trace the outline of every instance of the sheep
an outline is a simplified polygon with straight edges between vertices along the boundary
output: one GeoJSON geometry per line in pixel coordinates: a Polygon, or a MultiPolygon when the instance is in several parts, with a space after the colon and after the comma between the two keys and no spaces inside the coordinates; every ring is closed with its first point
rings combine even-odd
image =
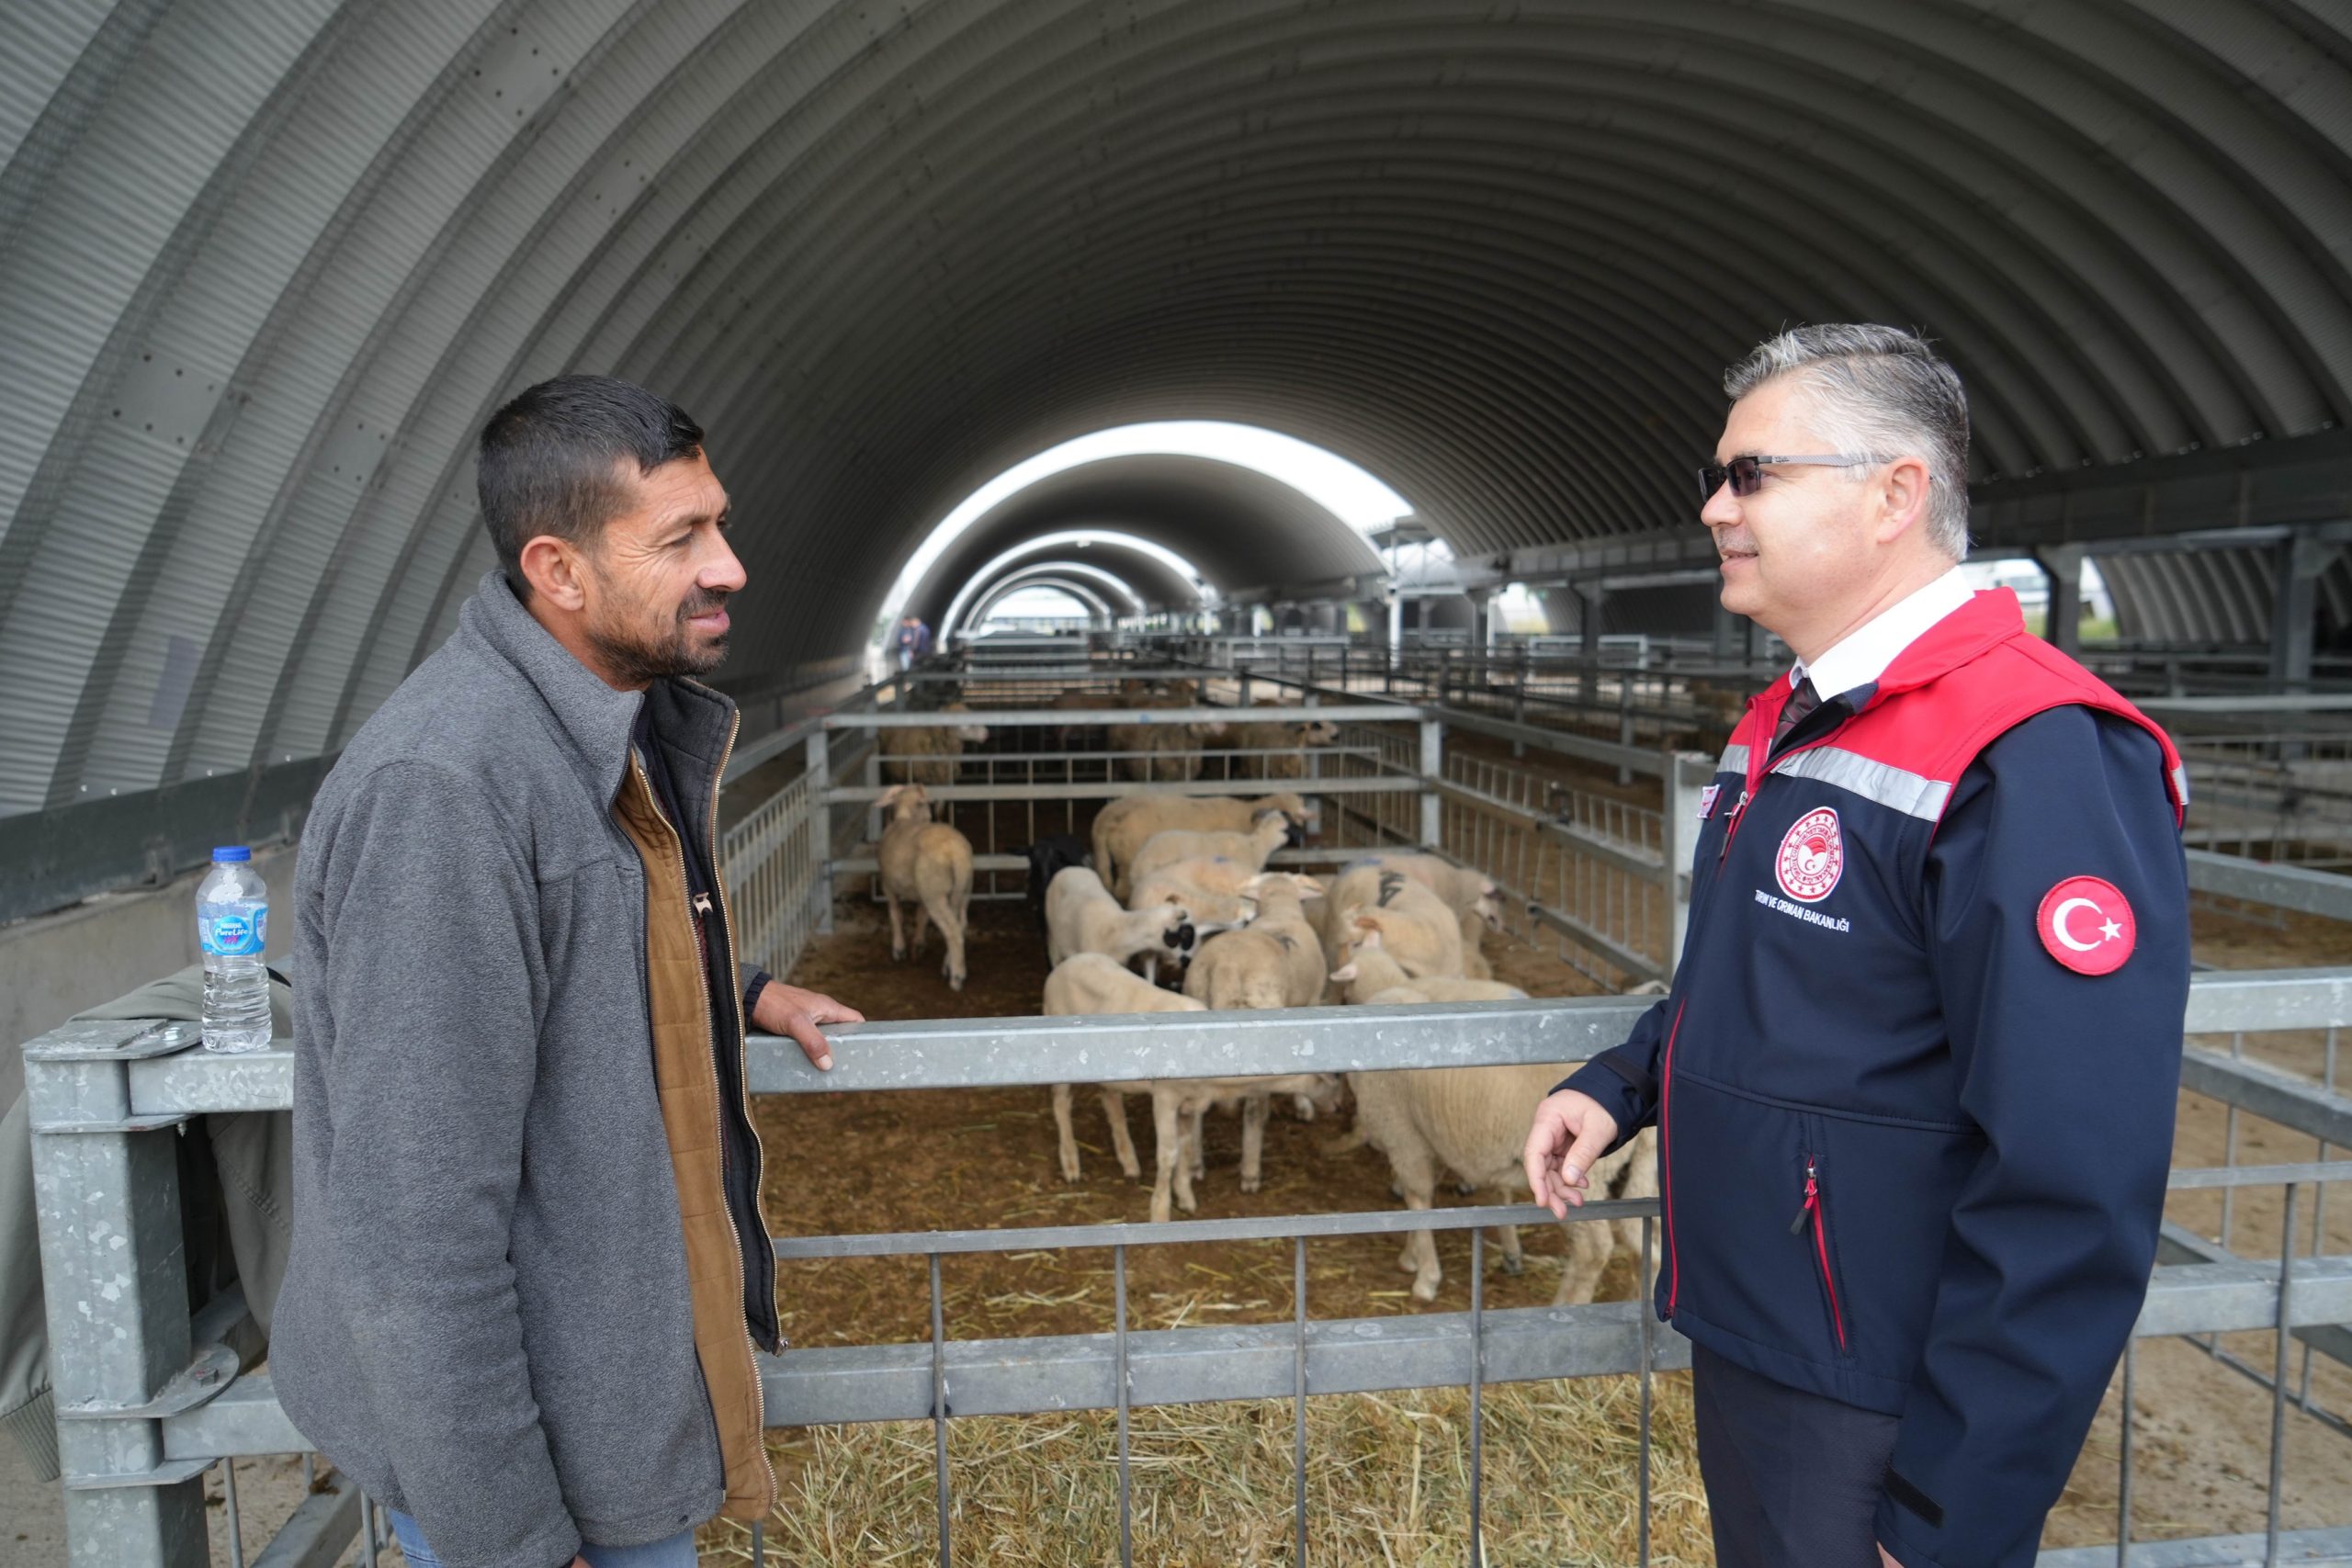
{"type": "MultiPolygon", "coordinates": [[[[1182,783],[1199,775],[1201,761],[1198,753],[1207,741],[1226,733],[1227,722],[1220,719],[1175,724],[1112,724],[1107,732],[1108,750],[1118,755],[1117,769],[1124,777],[1143,782],[1182,783]]],[[[1142,705],[1149,707],[1189,707],[1190,702],[1155,701],[1142,705]]]]}
{"type": "Polygon", "coordinates": [[[1495,881],[1471,867],[1459,866],[1435,854],[1386,852],[1367,855],[1346,869],[1371,863],[1401,872],[1430,887],[1456,913],[1463,939],[1463,974],[1469,978],[1491,978],[1491,970],[1481,951],[1482,931],[1502,930],[1501,889],[1495,881]]]}
{"type": "Polygon", "coordinates": [[[1295,826],[1304,829],[1310,819],[1306,805],[1299,795],[1285,792],[1252,798],[1227,796],[1189,796],[1171,792],[1154,791],[1116,798],[1105,805],[1096,818],[1091,831],[1095,869],[1122,898],[1128,896],[1133,879],[1125,869],[1137,850],[1155,833],[1166,829],[1248,832],[1260,812],[1281,809],[1295,826]]]}
{"type": "MultiPolygon", "coordinates": [[[[1204,944],[1185,981],[1185,994],[1216,1010],[1275,1009],[1319,1000],[1324,978],[1319,946],[1301,908],[1302,897],[1320,890],[1312,878],[1275,872],[1254,876],[1245,886],[1244,895],[1260,905],[1250,927],[1220,934],[1204,944]]],[[[1199,1116],[1211,1105],[1241,1100],[1243,1112],[1242,1191],[1254,1192],[1261,1187],[1263,1134],[1273,1094],[1297,1094],[1328,1110],[1337,1103],[1337,1080],[1329,1075],[1306,1075],[1153,1081],[1152,1085],[1157,1173],[1151,1213],[1155,1223],[1170,1218],[1170,1198],[1189,1213],[1196,1207],[1191,1184],[1200,1158],[1199,1116]]]]}
{"type": "Polygon", "coordinates": [[[1126,902],[1130,909],[1140,909],[1158,903],[1180,903],[1193,912],[1195,927],[1203,939],[1217,931],[1246,924],[1242,886],[1261,869],[1226,856],[1201,856],[1174,862],[1135,882],[1126,902]]]}
{"type": "MultiPolygon", "coordinates": [[[[1237,750],[1258,754],[1234,757],[1234,776],[1270,779],[1299,779],[1307,775],[1301,748],[1331,744],[1338,738],[1338,728],[1328,721],[1311,718],[1278,719],[1254,719],[1236,724],[1229,733],[1230,744],[1237,750]]],[[[1252,711],[1293,706],[1268,698],[1255,704],[1252,711]]]]}
{"type": "Polygon", "coordinates": [[[1140,953],[1190,949],[1195,938],[1189,910],[1181,904],[1163,903],[1132,913],[1112,897],[1093,871],[1083,866],[1068,866],[1056,874],[1046,894],[1048,963],[1055,964],[1081,951],[1103,954],[1121,964],[1140,953]]]}
{"type": "MultiPolygon", "coordinates": [[[[950,785],[956,782],[963,746],[986,742],[989,729],[975,723],[934,728],[898,728],[883,729],[880,743],[884,776],[893,782],[932,785],[950,785]],[[934,761],[910,761],[923,757],[941,759],[934,761]]],[[[961,702],[948,702],[936,711],[944,713],[969,713],[968,707],[961,702]]]]}
{"type": "MultiPolygon", "coordinates": [[[[1523,1145],[1533,1109],[1570,1070],[1565,1064],[1352,1073],[1347,1076],[1357,1102],[1355,1133],[1325,1147],[1335,1154],[1370,1143],[1388,1156],[1396,1183],[1410,1209],[1430,1208],[1439,1164],[1451,1170],[1467,1190],[1494,1186],[1508,1195],[1525,1190],[1523,1145]]],[[[1346,983],[1349,1002],[1381,1005],[1498,1000],[1525,997],[1519,988],[1490,980],[1405,977],[1373,929],[1345,946],[1333,980],[1346,983]]],[[[1589,1303],[1612,1252],[1612,1238],[1638,1257],[1643,1230],[1639,1220],[1564,1222],[1568,1258],[1553,1305],[1589,1303]]],[[[1625,1200],[1653,1197],[1658,1190],[1654,1139],[1646,1130],[1596,1164],[1592,1176],[1594,1195],[1625,1200]]],[[[1397,1265],[1416,1276],[1412,1292],[1420,1301],[1433,1300],[1442,1273],[1430,1233],[1409,1235],[1397,1265]]],[[[1506,1270],[1516,1275],[1523,1267],[1516,1226],[1497,1228],[1506,1270]]]]}
{"type": "Polygon", "coordinates": [[[1224,858],[1247,864],[1252,872],[1262,869],[1270,856],[1287,843],[1295,831],[1288,818],[1278,810],[1268,810],[1258,815],[1248,833],[1216,832],[1169,829],[1155,834],[1137,850],[1126,871],[1129,887],[1163,868],[1187,860],[1224,858]]]}
{"type": "Polygon", "coordinates": [[[1382,933],[1375,926],[1360,930],[1340,947],[1340,965],[1329,972],[1329,980],[1343,987],[1342,1000],[1348,1004],[1387,1003],[1390,991],[1410,988],[1422,1000],[1451,1003],[1524,998],[1528,994],[1519,987],[1489,978],[1433,976],[1415,978],[1408,975],[1385,948],[1382,933]]]}
{"type": "Polygon", "coordinates": [[[967,977],[965,959],[966,919],[973,876],[973,852],[968,839],[954,827],[931,821],[931,807],[923,785],[912,784],[891,787],[877,802],[891,818],[877,848],[882,889],[890,919],[892,959],[904,959],[909,948],[901,934],[899,900],[914,903],[912,951],[921,952],[927,916],[938,924],[947,950],[944,970],[951,988],[960,992],[967,977]]]}
{"type": "Polygon", "coordinates": [[[1267,1009],[1311,1005],[1321,998],[1326,973],[1319,943],[1303,911],[1302,899],[1322,889],[1313,878],[1293,873],[1261,873],[1243,885],[1242,897],[1257,905],[1257,912],[1248,926],[1218,934],[1202,945],[1186,978],[1185,991],[1216,1010],[1267,1009]]]}
{"type": "Polygon", "coordinates": [[[1389,953],[1410,976],[1464,976],[1461,924],[1453,910],[1435,893],[1403,872],[1374,864],[1350,866],[1335,882],[1325,908],[1324,948],[1330,968],[1340,966],[1340,948],[1363,929],[1379,928],[1389,953]]]}
{"type": "MultiPolygon", "coordinates": [[[[1532,1111],[1570,1069],[1563,1064],[1349,1074],[1361,1135],[1385,1155],[1409,1209],[1430,1208],[1441,1165],[1470,1185],[1500,1189],[1506,1195],[1526,1189],[1521,1153],[1532,1111]]],[[[1640,1221],[1563,1221],[1569,1258],[1552,1302],[1555,1306],[1589,1303],[1612,1250],[1611,1231],[1632,1251],[1641,1247],[1640,1221]]],[[[1656,1195],[1657,1180],[1653,1137],[1645,1132],[1598,1164],[1592,1174],[1593,1194],[1630,1200],[1656,1195]]],[[[1424,1302],[1434,1300],[1442,1276],[1436,1247],[1429,1232],[1413,1232],[1398,1259],[1398,1268],[1414,1275],[1412,1295],[1424,1302]]],[[[1505,1269],[1515,1274],[1522,1265],[1515,1230],[1501,1235],[1505,1269]]],[[[1429,999],[1408,986],[1380,994],[1384,1001],[1403,1002],[1429,999]]]]}
{"type": "Polygon", "coordinates": [[[1263,1077],[1153,1081],[1150,1085],[1155,1125],[1157,1175],[1149,1215],[1154,1224],[1170,1222],[1177,1206],[1191,1213],[1198,1208],[1192,1181],[1200,1168],[1201,1122],[1206,1109],[1241,1100],[1244,1111],[1242,1190],[1251,1193],[1261,1190],[1263,1133],[1272,1095],[1301,1095],[1324,1111],[1336,1110],[1340,1100],[1340,1078],[1330,1074],[1291,1074],[1263,1077]]]}
{"type": "MultiPolygon", "coordinates": [[[[1057,964],[1045,982],[1043,1012],[1047,1016],[1083,1016],[1139,1012],[1202,1010],[1204,1003],[1156,987],[1127,971],[1117,960],[1099,953],[1078,953],[1057,964]]],[[[1115,1155],[1125,1176],[1139,1179],[1140,1167],[1125,1115],[1124,1091],[1142,1091],[1147,1085],[1100,1085],[1101,1100],[1112,1134],[1115,1155]]],[[[1055,1085],[1052,1089],[1061,1174],[1066,1181],[1078,1181],[1082,1174],[1071,1121],[1072,1085],[1055,1085]]]]}
{"type": "Polygon", "coordinates": [[[1056,875],[1066,867],[1089,865],[1091,859],[1084,841],[1071,834],[1051,834],[1040,838],[1023,852],[1027,861],[1026,900],[1037,920],[1039,931],[1046,930],[1046,892],[1056,875]]]}

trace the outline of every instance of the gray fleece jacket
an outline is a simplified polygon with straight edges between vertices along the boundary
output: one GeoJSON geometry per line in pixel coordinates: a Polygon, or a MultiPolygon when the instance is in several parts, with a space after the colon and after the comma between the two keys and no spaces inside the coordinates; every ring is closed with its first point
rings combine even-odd
{"type": "MultiPolygon", "coordinates": [[[[294,1240],[271,1337],[281,1404],[306,1437],[373,1495],[415,1517],[447,1568],[559,1568],[586,1541],[619,1547],[662,1539],[714,1517],[723,1502],[718,1438],[696,1358],[679,1199],[656,1093],[646,990],[645,874],[637,849],[611,815],[640,696],[610,689],[541,628],[493,570],[462,608],[458,631],[368,720],[322,785],[306,828],[297,886],[294,1240]]],[[[717,759],[730,731],[732,705],[697,686],[692,702],[662,691],[665,740],[717,759]]]]}

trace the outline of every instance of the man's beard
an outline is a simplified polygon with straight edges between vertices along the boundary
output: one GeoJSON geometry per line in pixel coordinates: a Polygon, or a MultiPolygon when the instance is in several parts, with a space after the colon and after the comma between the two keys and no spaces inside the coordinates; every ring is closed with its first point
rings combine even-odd
{"type": "Polygon", "coordinates": [[[705,675],[722,664],[729,649],[726,633],[699,647],[687,624],[690,619],[723,607],[728,594],[701,590],[678,608],[666,633],[651,639],[638,634],[632,626],[591,626],[585,637],[605,662],[609,672],[623,685],[636,685],[664,678],[705,675]]]}

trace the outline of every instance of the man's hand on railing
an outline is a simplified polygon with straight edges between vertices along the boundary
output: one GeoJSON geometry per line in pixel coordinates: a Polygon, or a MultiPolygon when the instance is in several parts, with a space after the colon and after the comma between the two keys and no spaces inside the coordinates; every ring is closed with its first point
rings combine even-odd
{"type": "Polygon", "coordinates": [[[810,1062],[820,1070],[830,1070],[833,1064],[831,1046],[820,1031],[820,1025],[865,1022],[864,1014],[822,994],[773,980],[760,989],[752,1012],[752,1028],[773,1034],[786,1035],[798,1043],[810,1062]]]}
{"type": "Polygon", "coordinates": [[[1574,1089],[1561,1089],[1549,1096],[1537,1109],[1523,1154],[1525,1172],[1534,1201],[1565,1220],[1568,1206],[1582,1207],[1589,1170],[1615,1141],[1618,1130],[1614,1119],[1589,1096],[1574,1089]]]}

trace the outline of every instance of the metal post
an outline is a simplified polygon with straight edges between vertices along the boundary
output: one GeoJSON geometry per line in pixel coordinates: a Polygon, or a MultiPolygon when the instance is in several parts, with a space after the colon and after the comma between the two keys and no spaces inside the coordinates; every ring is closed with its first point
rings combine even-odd
{"type": "Polygon", "coordinates": [[[235,1473],[235,1460],[232,1456],[222,1461],[223,1493],[226,1530],[228,1534],[232,1568],[245,1568],[245,1557],[242,1534],[240,1509],[235,1473]]]}
{"type": "Polygon", "coordinates": [[[947,1401],[944,1359],[944,1313],[940,1255],[934,1251],[928,1256],[932,1340],[933,1412],[934,1433],[936,1523],[938,1534],[938,1555],[941,1568],[951,1566],[949,1480],[946,1428],[947,1401]]]}
{"type": "Polygon", "coordinates": [[[1121,1563],[1123,1568],[1132,1568],[1132,1522],[1130,1458],[1130,1408],[1127,1284],[1125,1245],[1114,1246],[1114,1341],[1121,1563]]]}
{"type": "Polygon", "coordinates": [[[810,732],[805,747],[805,771],[810,775],[810,785],[819,803],[813,806],[818,840],[812,847],[819,864],[815,886],[818,905],[816,929],[821,934],[830,934],[834,931],[833,807],[821,804],[823,792],[831,786],[829,731],[820,725],[810,732]]]}
{"type": "Polygon", "coordinates": [[[1419,767],[1423,787],[1420,796],[1419,843],[1431,850],[1440,847],[1442,840],[1441,799],[1435,787],[1442,773],[1442,722],[1426,715],[1419,721],[1419,767]]]}
{"type": "Polygon", "coordinates": [[[1668,751],[1663,765],[1666,797],[1661,840],[1666,895],[1670,911],[1668,952],[1663,956],[1663,966],[1669,981],[1679,963],[1689,922],[1691,864],[1700,831],[1699,805],[1713,772],[1713,761],[1702,753],[1668,751]]]}
{"type": "MultiPolygon", "coordinates": [[[[1629,747],[1634,743],[1634,721],[1633,712],[1634,683],[1630,671],[1620,671],[1618,744],[1629,747]]],[[[1633,775],[1631,768],[1621,765],[1617,772],[1617,782],[1621,788],[1631,784],[1633,775]]]]}
{"type": "Polygon", "coordinates": [[[1307,1432],[1306,1428],[1307,1338],[1306,1287],[1307,1283],[1306,1241],[1304,1235],[1295,1237],[1295,1542],[1294,1568],[1305,1568],[1307,1549],[1306,1480],[1307,1432]]]}
{"type": "Polygon", "coordinates": [[[1469,1497],[1470,1568],[1483,1568],[1482,1517],[1483,1358],[1484,1341],[1483,1303],[1484,1228],[1471,1230],[1470,1311],[1471,1362],[1469,1387],[1471,1407],[1470,1417],[1469,1497]]]}
{"type": "Polygon", "coordinates": [[[1580,600],[1580,632],[1582,649],[1581,702],[1588,706],[1598,703],[1598,674],[1605,591],[1598,583],[1576,587],[1580,600]]]}
{"type": "Polygon", "coordinates": [[[2297,532],[2278,551],[2276,586],[2272,609],[2270,680],[2279,690],[2308,691],[2312,675],[2317,583],[2336,551],[2313,533],[2297,532]]]}
{"type": "MultiPolygon", "coordinates": [[[[1528,672],[1528,652],[1523,643],[1517,651],[1515,661],[1512,718],[1515,723],[1525,724],[1528,672]]],[[[1526,750],[1524,742],[1514,740],[1512,744],[1513,760],[1524,760],[1526,750]]]]}
{"type": "Polygon", "coordinates": [[[2280,1561],[2281,1498],[2288,1373],[2291,1338],[2291,1289],[2301,1184],[2290,1182],[2286,1186],[2276,1319],[2271,1423],[2264,1568],[2277,1568],[2280,1561]]]}
{"type": "Polygon", "coordinates": [[[1639,1348],[1638,1538],[1638,1568],[1648,1568],[1651,1545],[1651,1515],[1654,1334],[1652,1320],[1654,1311],[1650,1260],[1654,1238],[1654,1216],[1643,1215],[1641,1249],[1636,1260],[1637,1280],[1636,1316],[1639,1348]]]}
{"type": "Polygon", "coordinates": [[[2080,653],[2081,572],[2086,551],[2081,545],[2046,547],[2034,553],[2048,582],[2045,638],[2060,651],[2075,658],[2080,653]]]}
{"type": "MultiPolygon", "coordinates": [[[[175,1130],[131,1116],[127,1052],[156,1042],[141,1025],[124,1023],[54,1032],[25,1052],[35,1198],[50,1340],[50,1372],[56,1404],[69,1563],[75,1568],[206,1568],[209,1554],[201,1476],[213,1459],[165,1461],[160,1417],[167,1385],[191,1364],[192,1339],[181,1224],[175,1130]]],[[[193,1042],[193,1029],[183,1027],[177,1043],[193,1042]]]]}

